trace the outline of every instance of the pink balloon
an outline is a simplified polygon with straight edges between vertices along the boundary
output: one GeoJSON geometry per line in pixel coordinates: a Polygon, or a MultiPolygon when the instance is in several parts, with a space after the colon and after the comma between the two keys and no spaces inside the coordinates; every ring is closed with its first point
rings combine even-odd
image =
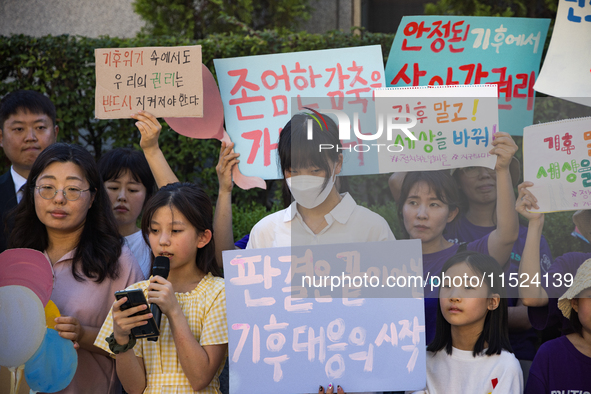
{"type": "MultiPolygon", "coordinates": [[[[223,141],[227,143],[231,142],[230,138],[223,127],[224,118],[223,105],[219,90],[215,80],[208,68],[202,64],[203,86],[204,99],[203,100],[203,118],[197,118],[190,117],[182,118],[175,118],[165,117],[164,119],[171,128],[177,133],[191,138],[202,139],[209,139],[214,138],[223,141]]],[[[239,187],[245,190],[255,187],[266,189],[266,183],[262,178],[245,176],[241,173],[236,165],[232,172],[234,182],[239,187]]]]}
{"type": "Polygon", "coordinates": [[[22,248],[20,249],[9,249],[0,254],[0,287],[14,285],[27,287],[35,293],[39,298],[43,306],[46,306],[50,298],[53,287],[53,273],[51,264],[41,252],[35,250],[22,248]]]}

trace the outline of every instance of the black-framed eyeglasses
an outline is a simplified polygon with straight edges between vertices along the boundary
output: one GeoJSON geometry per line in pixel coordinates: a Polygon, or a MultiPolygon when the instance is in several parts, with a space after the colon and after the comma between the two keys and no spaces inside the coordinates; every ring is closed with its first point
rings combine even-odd
{"type": "Polygon", "coordinates": [[[63,189],[57,189],[51,185],[41,185],[34,188],[38,190],[40,196],[45,199],[50,200],[56,196],[59,191],[62,191],[64,198],[69,201],[74,201],[78,200],[83,192],[90,191],[90,188],[83,190],[76,187],[70,186],[63,189]]]}

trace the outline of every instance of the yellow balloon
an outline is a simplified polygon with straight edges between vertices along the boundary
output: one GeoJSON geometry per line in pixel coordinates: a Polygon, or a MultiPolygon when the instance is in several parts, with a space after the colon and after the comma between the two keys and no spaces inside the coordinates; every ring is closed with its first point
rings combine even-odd
{"type": "Polygon", "coordinates": [[[47,327],[53,329],[55,329],[55,318],[59,317],[61,316],[58,308],[53,301],[49,300],[47,304],[44,309],[45,309],[45,314],[47,327]]]}

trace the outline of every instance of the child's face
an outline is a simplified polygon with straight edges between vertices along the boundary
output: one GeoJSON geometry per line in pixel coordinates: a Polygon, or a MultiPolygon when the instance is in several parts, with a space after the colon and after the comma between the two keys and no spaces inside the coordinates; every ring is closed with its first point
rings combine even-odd
{"type": "Polygon", "coordinates": [[[591,332],[591,288],[587,288],[577,295],[576,299],[571,300],[571,304],[573,308],[577,313],[580,321],[584,329],[591,332]]]}
{"type": "Polygon", "coordinates": [[[130,171],[126,170],[116,179],[112,178],[105,182],[105,186],[111,203],[116,220],[119,226],[130,225],[135,225],[137,219],[141,213],[146,196],[146,187],[140,182],[135,181],[130,171]]]}
{"type": "Polygon", "coordinates": [[[411,187],[408,197],[404,203],[402,211],[405,227],[411,239],[419,239],[424,243],[428,243],[441,237],[447,223],[453,221],[458,211],[449,212],[449,206],[438,199],[436,194],[429,186],[426,182],[418,182],[411,187]]]}
{"type": "Polygon", "coordinates": [[[443,315],[447,322],[456,327],[474,326],[482,329],[487,312],[497,308],[499,299],[498,295],[490,296],[488,285],[479,283],[482,279],[482,275],[477,275],[470,267],[467,263],[463,262],[453,266],[443,274],[447,277],[451,278],[451,283],[447,279],[441,284],[440,293],[440,307],[443,315]]]}
{"type": "Polygon", "coordinates": [[[211,233],[208,229],[206,232],[199,234],[194,227],[180,211],[173,207],[164,206],[156,210],[152,217],[149,230],[149,240],[150,246],[155,256],[167,256],[170,260],[170,266],[171,270],[178,269],[188,265],[196,267],[195,263],[198,248],[205,246],[211,238],[211,233]]]}

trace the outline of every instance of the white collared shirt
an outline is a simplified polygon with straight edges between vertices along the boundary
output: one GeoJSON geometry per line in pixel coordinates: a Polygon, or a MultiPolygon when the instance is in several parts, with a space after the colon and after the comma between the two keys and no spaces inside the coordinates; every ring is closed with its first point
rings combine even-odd
{"type": "Polygon", "coordinates": [[[22,198],[24,192],[20,191],[21,187],[23,187],[26,182],[27,179],[23,177],[14,170],[13,166],[11,166],[11,174],[15,188],[15,193],[17,197],[17,203],[21,203],[20,202],[22,198]]]}
{"type": "Polygon", "coordinates": [[[353,198],[347,193],[341,194],[342,200],[334,207],[332,211],[325,215],[325,219],[328,224],[323,230],[316,234],[306,225],[294,202],[286,209],[269,215],[258,222],[253,228],[246,249],[307,245],[396,240],[386,220],[379,215],[362,206],[357,205],[353,198]]]}

